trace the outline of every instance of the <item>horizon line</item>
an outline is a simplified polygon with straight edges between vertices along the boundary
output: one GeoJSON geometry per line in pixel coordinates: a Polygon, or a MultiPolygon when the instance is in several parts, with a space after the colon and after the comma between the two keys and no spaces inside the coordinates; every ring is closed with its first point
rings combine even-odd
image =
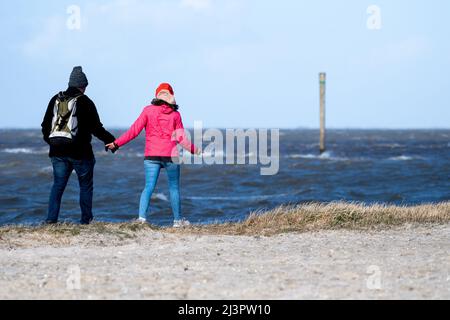
{"type": "MultiPolygon", "coordinates": [[[[327,127],[326,130],[450,130],[450,127],[327,127]]],[[[267,127],[262,126],[260,127],[232,127],[234,128],[226,127],[203,127],[202,130],[215,129],[223,130],[230,129],[268,129],[291,130],[320,130],[320,127],[267,127]]],[[[41,127],[0,127],[0,130],[41,130],[41,127]]],[[[104,129],[111,130],[128,130],[130,127],[121,127],[111,126],[104,129]]],[[[191,130],[195,129],[192,127],[185,127],[185,129],[191,130]]]]}

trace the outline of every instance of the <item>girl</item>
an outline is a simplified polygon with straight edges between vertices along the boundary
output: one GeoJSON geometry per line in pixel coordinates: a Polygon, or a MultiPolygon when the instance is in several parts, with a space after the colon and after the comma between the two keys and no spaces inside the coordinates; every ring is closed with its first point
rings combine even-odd
{"type": "Polygon", "coordinates": [[[111,150],[114,151],[130,142],[137,137],[145,127],[146,133],[145,159],[144,163],[145,175],[146,184],[140,199],[139,216],[138,222],[147,222],[146,214],[148,210],[151,197],[156,185],[161,168],[166,169],[169,183],[170,199],[174,217],[174,227],[181,227],[190,225],[189,221],[183,219],[181,214],[180,187],[180,166],[177,162],[179,154],[177,148],[177,143],[190,152],[194,154],[200,155],[201,151],[186,137],[181,117],[175,100],[173,88],[167,83],[162,83],[156,90],[156,97],[150,106],[145,107],[142,113],[129,130],[114,142],[106,146],[111,150]]]}

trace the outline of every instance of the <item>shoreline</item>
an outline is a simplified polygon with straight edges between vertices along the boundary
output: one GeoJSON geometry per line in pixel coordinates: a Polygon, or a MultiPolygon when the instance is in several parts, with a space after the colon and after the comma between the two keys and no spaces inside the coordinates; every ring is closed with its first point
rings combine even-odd
{"type": "Polygon", "coordinates": [[[297,205],[284,205],[268,211],[259,211],[251,213],[246,220],[239,222],[231,222],[204,224],[194,224],[188,227],[178,229],[158,226],[146,223],[139,223],[135,221],[118,223],[100,222],[94,222],[87,226],[71,223],[59,223],[55,225],[8,225],[0,226],[0,236],[11,236],[15,234],[40,234],[58,237],[62,235],[68,236],[85,235],[89,233],[101,235],[118,233],[132,237],[134,233],[147,230],[179,234],[224,235],[258,235],[268,236],[293,232],[302,232],[328,230],[381,230],[404,225],[425,224],[443,224],[450,223],[450,201],[437,203],[401,206],[384,204],[366,204],[362,203],[337,201],[328,203],[308,203],[297,205]]]}

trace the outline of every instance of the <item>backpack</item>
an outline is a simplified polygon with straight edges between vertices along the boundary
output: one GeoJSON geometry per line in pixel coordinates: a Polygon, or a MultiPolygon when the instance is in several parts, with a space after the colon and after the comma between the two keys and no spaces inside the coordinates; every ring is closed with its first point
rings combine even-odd
{"type": "Polygon", "coordinates": [[[77,99],[84,94],[73,97],[69,97],[65,96],[63,92],[60,92],[57,97],[55,103],[53,111],[52,128],[49,136],[50,144],[53,146],[69,145],[73,143],[78,131],[78,122],[76,113],[76,109],[77,99]]]}

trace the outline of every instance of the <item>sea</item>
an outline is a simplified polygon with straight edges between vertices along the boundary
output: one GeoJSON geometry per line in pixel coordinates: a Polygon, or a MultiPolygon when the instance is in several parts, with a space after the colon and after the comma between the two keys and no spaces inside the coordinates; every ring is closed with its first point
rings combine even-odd
{"type": "MultiPolygon", "coordinates": [[[[279,173],[272,175],[261,175],[261,168],[267,166],[260,163],[251,165],[248,160],[243,164],[183,164],[181,173],[182,214],[193,223],[204,224],[231,221],[241,221],[254,212],[260,213],[282,205],[295,205],[313,202],[322,203],[341,201],[371,204],[376,203],[400,205],[414,205],[450,201],[450,130],[376,130],[336,129],[327,131],[325,153],[319,153],[319,131],[311,129],[280,130],[279,145],[279,173]]],[[[46,218],[49,194],[52,185],[53,173],[47,146],[43,140],[40,130],[21,130],[1,129],[0,134],[0,225],[33,225],[41,223],[46,218]]],[[[112,222],[126,222],[137,218],[140,195],[144,186],[144,136],[142,135],[115,154],[105,152],[102,142],[93,137],[93,145],[97,162],[95,168],[93,213],[97,221],[112,222]]],[[[148,219],[152,224],[164,226],[172,224],[173,220],[170,204],[166,173],[162,171],[150,204],[148,219]]],[[[62,222],[77,223],[80,218],[78,178],[73,173],[64,194],[60,216],[62,222]]],[[[119,136],[125,130],[112,130],[113,135],[119,136]]]]}

